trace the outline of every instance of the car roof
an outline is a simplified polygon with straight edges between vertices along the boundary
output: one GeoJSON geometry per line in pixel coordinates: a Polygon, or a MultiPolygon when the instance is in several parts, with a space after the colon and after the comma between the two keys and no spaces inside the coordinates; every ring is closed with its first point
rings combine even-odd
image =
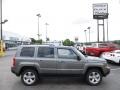
{"type": "Polygon", "coordinates": [[[60,46],[48,45],[22,45],[19,47],[50,47],[63,48],[73,48],[75,47],[69,46],[60,46]]]}

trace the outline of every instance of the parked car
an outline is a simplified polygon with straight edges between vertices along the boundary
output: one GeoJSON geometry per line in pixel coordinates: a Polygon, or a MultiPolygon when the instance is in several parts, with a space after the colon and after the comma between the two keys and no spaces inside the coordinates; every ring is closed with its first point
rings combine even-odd
{"type": "Polygon", "coordinates": [[[11,70],[15,75],[20,76],[21,76],[21,81],[26,85],[32,85],[36,83],[42,76],[43,75],[64,75],[75,75],[84,76],[85,78],[85,79],[89,85],[98,85],[102,80],[103,75],[104,77],[108,75],[110,73],[110,69],[107,64],[106,60],[100,58],[94,57],[86,57],[79,51],[75,48],[74,47],[60,46],[54,46],[36,45],[23,45],[19,47],[15,56],[13,59],[13,65],[11,68],[11,70]]]}
{"type": "Polygon", "coordinates": [[[120,64],[120,50],[115,50],[111,52],[104,52],[101,56],[101,58],[103,58],[109,61],[120,64]]]}
{"type": "Polygon", "coordinates": [[[99,57],[103,52],[108,52],[119,49],[117,45],[112,43],[93,43],[91,47],[85,47],[84,50],[85,51],[87,55],[99,57]]]}

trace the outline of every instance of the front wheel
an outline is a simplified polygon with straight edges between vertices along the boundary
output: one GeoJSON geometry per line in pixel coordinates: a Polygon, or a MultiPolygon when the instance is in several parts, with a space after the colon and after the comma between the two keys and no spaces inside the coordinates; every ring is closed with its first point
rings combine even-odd
{"type": "Polygon", "coordinates": [[[28,86],[32,85],[36,83],[38,79],[38,75],[36,71],[31,69],[26,69],[28,70],[24,70],[21,75],[21,80],[24,84],[28,86]]]}
{"type": "Polygon", "coordinates": [[[102,75],[100,70],[96,69],[92,69],[88,71],[86,75],[86,80],[89,85],[95,86],[99,84],[102,80],[102,75]]]}

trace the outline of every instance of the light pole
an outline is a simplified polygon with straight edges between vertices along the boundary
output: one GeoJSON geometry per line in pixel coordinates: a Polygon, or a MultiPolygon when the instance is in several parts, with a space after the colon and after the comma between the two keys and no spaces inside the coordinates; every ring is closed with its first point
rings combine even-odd
{"type": "Polygon", "coordinates": [[[46,21],[45,26],[46,24],[46,43],[48,39],[47,34],[47,26],[49,25],[46,21]]]}
{"type": "Polygon", "coordinates": [[[85,34],[86,44],[87,42],[87,36],[86,31],[88,30],[84,30],[85,34]]]}
{"type": "Polygon", "coordinates": [[[40,39],[39,28],[39,18],[42,16],[39,14],[35,15],[38,17],[38,35],[37,33],[38,37],[38,41],[40,39]]]}
{"type": "Polygon", "coordinates": [[[0,47],[0,56],[4,56],[5,54],[3,44],[3,37],[2,24],[4,24],[9,20],[5,19],[6,20],[2,21],[2,0],[0,0],[0,14],[1,22],[0,20],[1,28],[1,34],[0,47]]]}
{"type": "Polygon", "coordinates": [[[0,6],[1,10],[0,8],[1,12],[0,11],[1,15],[1,42],[2,40],[2,0],[0,0],[1,2],[0,1],[1,6],[0,4],[1,8],[0,6]]]}
{"type": "Polygon", "coordinates": [[[109,42],[109,35],[108,32],[109,34],[108,29],[108,18],[107,20],[107,42],[109,42]]]}
{"type": "Polygon", "coordinates": [[[89,30],[89,44],[90,42],[90,29],[91,27],[86,28],[89,30]]]}

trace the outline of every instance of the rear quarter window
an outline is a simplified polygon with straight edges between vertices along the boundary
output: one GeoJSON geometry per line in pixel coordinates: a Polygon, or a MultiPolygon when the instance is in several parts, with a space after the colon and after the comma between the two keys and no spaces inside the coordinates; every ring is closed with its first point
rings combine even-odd
{"type": "Polygon", "coordinates": [[[33,57],[34,56],[35,48],[33,47],[24,47],[21,49],[20,56],[25,57],[33,57]]]}

